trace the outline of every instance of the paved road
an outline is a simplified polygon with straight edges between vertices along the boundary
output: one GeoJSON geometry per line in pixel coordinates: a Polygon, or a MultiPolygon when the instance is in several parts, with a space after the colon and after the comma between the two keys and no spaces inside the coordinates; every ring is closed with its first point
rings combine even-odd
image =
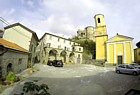
{"type": "Polygon", "coordinates": [[[25,80],[17,85],[15,87],[10,95],[13,95],[13,93],[20,93],[22,90],[23,85],[25,81],[29,81],[38,80],[37,84],[41,84],[44,83],[48,84],[49,88],[49,91],[51,95],[124,95],[129,89],[134,88],[138,88],[138,87],[140,83],[140,78],[139,76],[135,76],[122,74],[116,74],[113,67],[99,67],[92,65],[87,65],[83,64],[79,65],[66,65],[62,68],[50,67],[50,66],[38,64],[35,68],[40,70],[39,71],[34,73],[25,80]]]}

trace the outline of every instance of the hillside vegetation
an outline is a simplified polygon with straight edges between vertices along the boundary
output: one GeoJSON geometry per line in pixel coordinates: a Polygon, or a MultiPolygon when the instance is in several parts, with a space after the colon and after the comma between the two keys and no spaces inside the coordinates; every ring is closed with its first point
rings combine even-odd
{"type": "Polygon", "coordinates": [[[89,56],[91,56],[92,59],[95,59],[96,55],[96,47],[95,42],[91,41],[93,40],[90,40],[86,39],[88,40],[84,39],[79,39],[76,37],[71,38],[70,40],[80,44],[83,48],[84,55],[89,56]]]}

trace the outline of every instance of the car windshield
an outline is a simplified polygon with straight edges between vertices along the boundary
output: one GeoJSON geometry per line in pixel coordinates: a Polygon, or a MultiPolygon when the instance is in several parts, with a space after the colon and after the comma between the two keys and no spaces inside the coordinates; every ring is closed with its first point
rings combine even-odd
{"type": "Polygon", "coordinates": [[[140,66],[137,64],[131,64],[129,65],[136,66],[140,66]]]}

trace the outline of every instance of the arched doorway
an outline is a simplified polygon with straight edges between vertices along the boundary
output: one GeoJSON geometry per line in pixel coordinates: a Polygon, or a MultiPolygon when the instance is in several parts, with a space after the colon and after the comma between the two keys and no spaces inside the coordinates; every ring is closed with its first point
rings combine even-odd
{"type": "Polygon", "coordinates": [[[69,58],[70,63],[75,63],[75,55],[72,51],[72,53],[70,53],[69,58]]]}
{"type": "Polygon", "coordinates": [[[0,66],[0,78],[2,78],[2,68],[0,66]]]}
{"type": "Polygon", "coordinates": [[[49,53],[49,60],[56,60],[57,58],[57,54],[58,52],[54,49],[52,50],[50,50],[49,53]]]}
{"type": "Polygon", "coordinates": [[[7,66],[7,73],[11,71],[12,71],[12,63],[9,63],[7,66]]]}
{"type": "Polygon", "coordinates": [[[66,54],[67,54],[65,50],[64,50],[60,53],[61,59],[62,57],[62,62],[64,62],[65,64],[66,60],[66,54]]]}

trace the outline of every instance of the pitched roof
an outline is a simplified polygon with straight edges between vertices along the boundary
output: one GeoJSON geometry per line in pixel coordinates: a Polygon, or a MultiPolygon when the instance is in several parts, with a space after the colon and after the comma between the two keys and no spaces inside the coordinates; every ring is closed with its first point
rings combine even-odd
{"type": "Polygon", "coordinates": [[[30,29],[20,23],[14,23],[16,24],[12,24],[8,26],[4,27],[4,29],[6,29],[11,28],[16,26],[20,26],[28,31],[34,35],[38,42],[39,40],[39,39],[36,33],[30,29]]]}
{"type": "Polygon", "coordinates": [[[71,41],[69,39],[59,36],[49,33],[44,33],[44,34],[40,39],[40,40],[44,38],[45,35],[51,35],[55,37],[57,37],[63,39],[71,41]]]}
{"type": "Polygon", "coordinates": [[[25,49],[14,43],[8,41],[2,38],[0,38],[0,45],[3,45],[4,47],[16,50],[24,52],[28,52],[29,51],[25,49]]]}
{"type": "MultiPolygon", "coordinates": [[[[122,35],[121,35],[117,33],[116,35],[106,41],[107,42],[114,42],[113,39],[117,37],[124,38],[126,40],[133,40],[134,38],[122,35]]],[[[118,41],[119,41],[119,40],[118,39],[118,41]]]]}

